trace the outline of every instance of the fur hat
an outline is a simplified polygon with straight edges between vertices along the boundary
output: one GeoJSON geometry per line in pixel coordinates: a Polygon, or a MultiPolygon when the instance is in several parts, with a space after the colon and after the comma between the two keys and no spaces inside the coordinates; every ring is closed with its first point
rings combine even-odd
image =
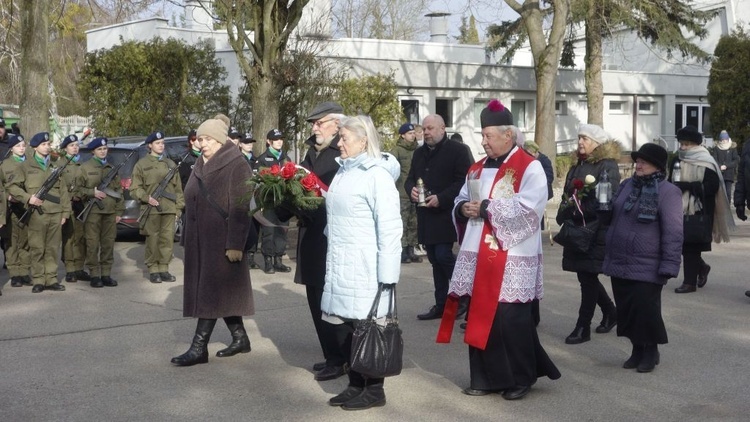
{"type": "Polygon", "coordinates": [[[513,116],[510,110],[505,107],[499,100],[493,98],[481,112],[480,117],[481,128],[493,126],[514,126],[513,116]]]}
{"type": "Polygon", "coordinates": [[[699,132],[697,128],[691,125],[688,125],[683,128],[678,130],[676,134],[677,141],[682,141],[691,142],[699,145],[703,143],[703,133],[699,132]]]}
{"type": "Polygon", "coordinates": [[[581,124],[579,127],[578,134],[579,136],[583,135],[597,143],[601,144],[605,142],[610,139],[609,135],[604,129],[597,125],[589,124],[581,124]]]}
{"type": "Polygon", "coordinates": [[[658,167],[662,172],[666,171],[668,156],[666,149],[659,145],[654,143],[646,143],[640,147],[640,149],[631,153],[631,158],[635,161],[640,158],[658,167]]]}
{"type": "Polygon", "coordinates": [[[202,136],[208,136],[216,140],[222,145],[226,143],[227,139],[228,130],[228,126],[223,120],[219,119],[208,119],[201,124],[197,129],[196,133],[199,138],[202,136]]]}

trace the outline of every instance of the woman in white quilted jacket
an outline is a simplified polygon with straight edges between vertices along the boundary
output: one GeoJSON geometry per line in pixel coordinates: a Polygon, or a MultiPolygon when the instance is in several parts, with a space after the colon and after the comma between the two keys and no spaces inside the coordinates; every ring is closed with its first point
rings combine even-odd
{"type": "MultiPolygon", "coordinates": [[[[394,183],[400,172],[398,162],[393,156],[381,153],[379,138],[371,119],[367,115],[343,119],[339,129],[340,167],[329,188],[326,198],[328,248],[324,291],[321,304],[323,323],[334,325],[328,332],[336,333],[333,340],[345,356],[351,356],[352,333],[357,320],[365,319],[373,303],[379,284],[397,284],[400,274],[402,222],[400,215],[399,196],[394,183]]],[[[382,379],[367,378],[357,372],[349,370],[349,386],[340,394],[330,399],[328,404],[348,410],[361,410],[376,406],[382,406],[386,403],[382,379]]],[[[384,316],[388,308],[387,300],[389,295],[383,294],[378,316],[384,316]]]]}

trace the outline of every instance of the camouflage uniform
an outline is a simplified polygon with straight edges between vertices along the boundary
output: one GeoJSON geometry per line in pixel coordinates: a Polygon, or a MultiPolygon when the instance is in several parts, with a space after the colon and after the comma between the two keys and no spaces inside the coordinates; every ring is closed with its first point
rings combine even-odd
{"type": "MultiPolygon", "coordinates": [[[[408,142],[400,138],[396,146],[391,152],[397,159],[401,167],[401,173],[396,182],[396,186],[399,192],[401,208],[401,214],[403,225],[402,248],[412,248],[418,243],[417,238],[417,221],[415,204],[411,200],[404,188],[405,181],[410,169],[413,154],[417,147],[417,142],[408,142]]],[[[414,261],[413,251],[410,250],[409,259],[414,261]]],[[[421,263],[421,258],[416,261],[421,263]]]]}
{"type": "MultiPolygon", "coordinates": [[[[184,207],[185,203],[179,173],[175,173],[166,190],[167,194],[174,197],[174,202],[165,196],[158,198],[162,212],[153,207],[146,221],[140,221],[142,232],[146,235],[145,262],[150,274],[168,273],[168,265],[171,260],[173,251],[175,220],[176,216],[184,207]]],[[[162,156],[161,158],[153,154],[148,154],[137,162],[133,170],[130,191],[131,196],[141,202],[141,211],[148,206],[148,198],[154,192],[161,181],[176,164],[169,158],[162,156]]]]}

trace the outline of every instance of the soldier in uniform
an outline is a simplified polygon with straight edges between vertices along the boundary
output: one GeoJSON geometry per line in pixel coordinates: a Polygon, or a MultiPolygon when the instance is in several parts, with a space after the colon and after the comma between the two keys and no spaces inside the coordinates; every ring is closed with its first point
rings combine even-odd
{"type": "Polygon", "coordinates": [[[11,135],[8,140],[9,155],[0,163],[0,179],[4,192],[3,197],[7,199],[6,217],[3,221],[2,234],[6,247],[5,253],[6,263],[10,277],[11,287],[32,286],[32,281],[30,275],[30,265],[28,245],[27,227],[22,228],[18,227],[18,218],[24,213],[24,206],[19,200],[9,195],[8,189],[25,158],[26,144],[22,135],[11,135]]]}
{"type": "MultiPolygon", "coordinates": [[[[251,227],[246,244],[246,248],[248,256],[249,268],[252,269],[259,269],[259,267],[255,260],[255,253],[257,252],[258,234],[260,230],[260,225],[257,220],[253,218],[251,227]]],[[[251,170],[255,171],[257,164],[257,160],[253,153],[253,145],[256,141],[251,133],[247,133],[239,139],[239,149],[245,159],[250,166],[251,170]]]]}
{"type": "MultiPolygon", "coordinates": [[[[282,257],[286,251],[288,222],[281,222],[277,216],[274,209],[264,209],[263,216],[275,226],[261,226],[261,250],[264,257],[264,264],[263,271],[267,274],[272,274],[277,271],[284,272],[290,272],[291,268],[282,263],[282,257]]],[[[283,134],[277,128],[269,131],[266,138],[267,150],[258,157],[257,164],[259,168],[271,167],[274,165],[283,166],[286,162],[290,161],[289,158],[283,150],[284,142],[283,134]]]]}
{"type": "Polygon", "coordinates": [[[33,206],[41,207],[41,213],[34,212],[28,221],[28,242],[33,284],[32,293],[38,293],[45,290],[64,291],[66,287],[59,283],[57,279],[58,259],[61,242],[61,227],[70,216],[71,212],[69,195],[59,178],[52,188],[46,200],[38,198],[36,194],[52,173],[53,167],[50,158],[51,146],[49,133],[41,132],[33,136],[29,143],[34,150],[20,166],[18,171],[9,186],[9,193],[21,202],[33,206]]]}
{"type": "Polygon", "coordinates": [[[79,150],[80,146],[78,137],[72,133],[62,141],[60,148],[64,151],[63,157],[66,161],[70,158],[70,162],[63,171],[61,178],[63,185],[67,190],[71,199],[71,216],[62,227],[62,244],[63,248],[62,259],[66,269],[65,281],[70,283],[80,280],[85,281],[90,280],[89,275],[84,271],[85,245],[83,224],[74,217],[84,208],[78,190],[77,182],[81,169],[79,150]]]}
{"type": "Polygon", "coordinates": [[[399,192],[401,209],[401,216],[403,224],[402,247],[401,263],[421,263],[423,259],[415,254],[414,249],[417,244],[417,221],[415,204],[411,201],[404,188],[405,181],[410,169],[413,154],[417,146],[415,129],[413,124],[409,123],[405,123],[399,129],[399,139],[395,147],[391,152],[399,162],[401,170],[400,176],[396,182],[396,186],[399,192]]]}
{"type": "Polygon", "coordinates": [[[103,180],[114,166],[107,161],[108,145],[108,139],[101,137],[95,139],[87,145],[87,149],[93,150],[93,156],[81,166],[81,171],[78,181],[79,191],[85,203],[93,199],[96,201],[84,223],[85,228],[86,261],[91,273],[90,287],[117,286],[117,282],[111,278],[111,270],[114,260],[113,256],[117,222],[121,221],[121,216],[125,209],[120,179],[117,174],[103,190],[97,189],[103,180]]]}
{"type": "Polygon", "coordinates": [[[164,155],[165,146],[163,132],[154,132],[148,136],[145,142],[150,151],[149,154],[139,160],[134,167],[130,189],[131,196],[140,202],[142,207],[152,207],[144,221],[140,222],[142,231],[146,236],[145,262],[149,272],[149,281],[153,283],[172,282],[177,279],[169,272],[169,263],[173,255],[175,219],[184,207],[184,197],[179,173],[175,173],[161,197],[157,199],[152,196],[155,190],[171,169],[177,164],[164,155]]]}
{"type": "Polygon", "coordinates": [[[179,169],[180,178],[183,191],[191,174],[196,161],[201,154],[200,147],[197,143],[196,129],[191,129],[187,136],[188,149],[190,153],[184,159],[182,164],[179,169]]]}

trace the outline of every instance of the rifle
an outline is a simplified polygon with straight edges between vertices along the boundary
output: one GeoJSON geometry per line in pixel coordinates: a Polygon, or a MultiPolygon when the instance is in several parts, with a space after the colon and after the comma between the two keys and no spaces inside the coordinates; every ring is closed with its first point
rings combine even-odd
{"type": "MultiPolygon", "coordinates": [[[[42,200],[48,200],[54,203],[60,204],[60,199],[49,194],[49,192],[57,182],[61,176],[65,168],[74,158],[72,155],[63,166],[54,168],[39,190],[33,195],[42,200]]],[[[29,205],[26,209],[23,215],[19,218],[18,225],[21,228],[25,227],[35,210],[42,216],[43,212],[41,206],[33,205],[29,205]]]]}
{"type": "MultiPolygon", "coordinates": [[[[122,195],[110,189],[108,186],[117,175],[121,167],[130,160],[131,156],[137,152],[138,148],[131,151],[125,158],[125,159],[111,169],[104,177],[96,188],[96,190],[101,191],[114,198],[121,198],[122,195]]],[[[100,199],[92,196],[87,202],[83,210],[76,217],[80,222],[85,222],[93,206],[96,205],[100,210],[104,207],[100,199]]]]}
{"type": "MultiPolygon", "coordinates": [[[[171,180],[190,153],[189,150],[172,169],[171,167],[168,172],[160,182],[155,190],[149,195],[158,201],[162,197],[172,200],[174,203],[177,197],[165,191],[171,180]]],[[[156,208],[160,213],[162,210],[160,205],[154,206],[148,205],[140,214],[137,220],[138,224],[147,219],[152,208],[156,208]]]]}

